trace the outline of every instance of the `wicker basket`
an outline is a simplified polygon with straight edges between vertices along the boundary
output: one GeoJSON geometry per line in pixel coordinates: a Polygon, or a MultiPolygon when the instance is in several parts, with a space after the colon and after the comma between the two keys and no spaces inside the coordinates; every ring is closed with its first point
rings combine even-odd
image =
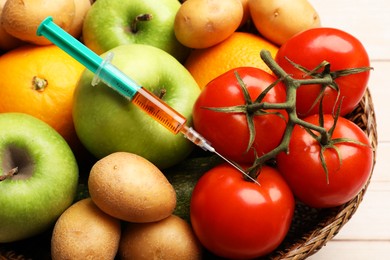
{"type": "MultiPolygon", "coordinates": [[[[314,254],[319,250],[338,233],[341,228],[348,222],[356,211],[362,200],[369,184],[369,179],[365,186],[357,196],[349,202],[337,208],[325,209],[314,209],[297,202],[295,217],[290,230],[285,240],[278,249],[264,259],[304,259],[314,254]]],[[[374,152],[374,166],[376,158],[377,138],[376,119],[372,99],[368,89],[359,105],[348,117],[351,120],[357,124],[368,136],[374,152]]],[[[3,248],[0,244],[0,260],[21,260],[26,258],[23,255],[19,254],[11,248],[3,248]]]]}
{"type": "MultiPolygon", "coordinates": [[[[374,167],[373,168],[369,180],[361,191],[349,202],[337,208],[317,210],[301,204],[297,204],[295,218],[288,236],[284,242],[268,259],[304,259],[312,255],[322,248],[325,244],[335,236],[339,231],[351,218],[356,211],[362,200],[369,184],[374,167]]],[[[377,129],[375,113],[370,91],[368,89],[363,98],[357,107],[347,118],[356,123],[367,135],[370,141],[374,154],[373,164],[375,167],[377,144],[378,144],[377,135],[377,129]]]]}

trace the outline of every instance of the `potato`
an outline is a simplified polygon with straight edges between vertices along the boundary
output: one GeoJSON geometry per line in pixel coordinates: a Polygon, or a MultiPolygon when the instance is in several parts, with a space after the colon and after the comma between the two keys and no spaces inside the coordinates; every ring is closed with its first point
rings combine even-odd
{"type": "MultiPolygon", "coordinates": [[[[24,42],[19,39],[14,37],[5,31],[1,25],[0,23],[0,50],[7,51],[15,48],[21,46],[24,42]]],[[[0,20],[1,22],[1,17],[4,5],[7,0],[0,0],[0,20]]]]}
{"type": "Polygon", "coordinates": [[[243,5],[241,0],[187,0],[180,7],[176,15],[174,25],[174,31],[177,39],[184,45],[191,48],[206,48],[221,42],[230,36],[241,24],[243,17],[243,5]]]}
{"type": "Polygon", "coordinates": [[[89,192],[92,199],[99,208],[108,214],[122,220],[130,222],[151,222],[160,220],[171,215],[176,205],[176,193],[173,187],[159,169],[149,161],[142,157],[135,154],[124,152],[115,152],[101,159],[94,164],[90,172],[88,183],[89,192]]]}
{"type": "Polygon", "coordinates": [[[74,18],[72,22],[72,24],[68,31],[73,37],[78,38],[80,37],[82,33],[82,29],[85,17],[90,8],[92,4],[90,0],[74,0],[75,8],[75,13],[74,18]]]}
{"type": "Polygon", "coordinates": [[[121,226],[120,221],[106,214],[96,207],[89,197],[77,202],[67,209],[60,217],[54,226],[51,243],[51,251],[52,259],[56,260],[65,259],[114,259],[118,251],[121,234],[121,226]]]}
{"type": "Polygon", "coordinates": [[[296,34],[304,30],[320,26],[320,18],[318,14],[311,4],[306,0],[248,0],[251,17],[256,28],[263,36],[276,44],[281,45],[291,37],[296,34]]]}
{"type": "Polygon", "coordinates": [[[75,5],[74,0],[48,1],[46,0],[25,0],[21,1],[15,0],[7,0],[4,5],[1,20],[1,25],[6,32],[18,39],[39,45],[47,45],[52,44],[49,40],[42,36],[37,36],[36,32],[38,27],[47,16],[51,16],[56,23],[66,31],[70,28],[75,15],[75,5]]]}
{"type": "Polygon", "coordinates": [[[201,259],[202,253],[201,245],[195,236],[189,224],[184,220],[174,215],[172,215],[167,218],[158,222],[148,223],[127,223],[120,241],[119,254],[122,260],[131,259],[144,260],[157,259],[163,260],[180,259],[184,259],[188,260],[195,259],[201,259]]]}

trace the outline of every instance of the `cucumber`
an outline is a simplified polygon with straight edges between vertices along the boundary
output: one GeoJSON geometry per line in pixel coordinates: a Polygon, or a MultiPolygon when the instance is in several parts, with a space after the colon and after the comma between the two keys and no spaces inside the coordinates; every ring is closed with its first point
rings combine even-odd
{"type": "Polygon", "coordinates": [[[207,171],[215,166],[221,162],[220,158],[216,156],[209,157],[205,157],[193,158],[188,159],[177,165],[164,171],[164,173],[168,180],[173,186],[176,192],[177,200],[176,208],[173,213],[178,216],[190,223],[190,203],[192,192],[196,184],[202,175],[207,171]]]}

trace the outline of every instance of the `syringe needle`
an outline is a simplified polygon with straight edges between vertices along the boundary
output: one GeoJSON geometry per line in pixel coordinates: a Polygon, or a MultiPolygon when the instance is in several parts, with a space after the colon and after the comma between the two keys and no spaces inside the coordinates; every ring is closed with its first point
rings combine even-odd
{"type": "Polygon", "coordinates": [[[259,182],[235,164],[223,156],[214,149],[214,151],[213,152],[228,163],[243,174],[249,179],[254,182],[260,186],[261,186],[259,182]]]}
{"type": "Polygon", "coordinates": [[[231,161],[226,158],[216,151],[206,139],[191,127],[189,127],[185,125],[184,124],[180,130],[184,137],[203,149],[203,150],[211,152],[217,155],[222,159],[228,163],[245,176],[252,181],[259,185],[261,184],[255,179],[235,164],[231,161]]]}

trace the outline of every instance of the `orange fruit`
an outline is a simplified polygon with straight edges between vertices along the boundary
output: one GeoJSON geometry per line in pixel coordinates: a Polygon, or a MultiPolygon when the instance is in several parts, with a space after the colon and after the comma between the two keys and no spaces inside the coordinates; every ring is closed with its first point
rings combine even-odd
{"type": "Polygon", "coordinates": [[[77,139],[73,123],[72,114],[73,93],[84,67],[79,63],[55,45],[40,46],[34,45],[27,45],[11,50],[0,57],[0,113],[9,112],[19,112],[29,114],[47,123],[60,133],[71,146],[75,143],[77,139]]]}
{"type": "Polygon", "coordinates": [[[201,89],[209,82],[213,79],[233,68],[245,66],[257,67],[271,73],[271,71],[260,57],[260,52],[263,48],[269,50],[272,56],[275,57],[278,47],[260,36],[245,32],[235,32],[228,38],[222,42],[209,48],[192,50],[184,65],[192,75],[201,89]]]}

